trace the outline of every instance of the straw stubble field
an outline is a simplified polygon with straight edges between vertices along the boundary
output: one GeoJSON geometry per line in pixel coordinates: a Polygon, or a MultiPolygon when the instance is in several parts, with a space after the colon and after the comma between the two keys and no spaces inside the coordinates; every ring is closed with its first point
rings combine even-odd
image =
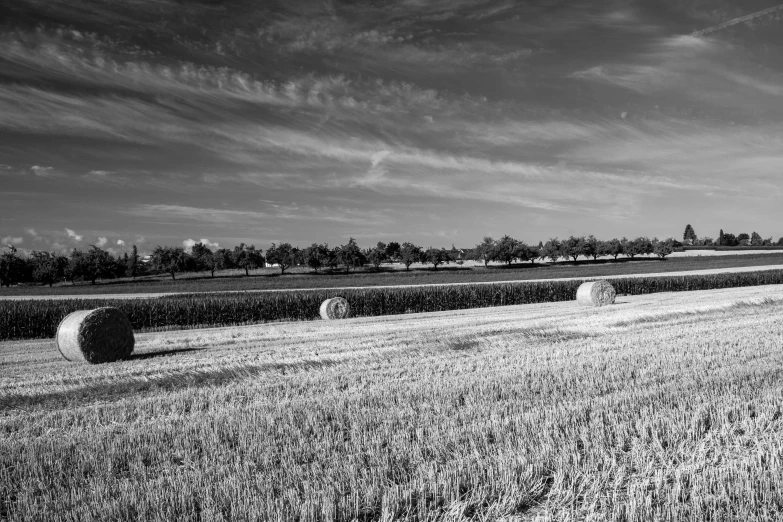
{"type": "Polygon", "coordinates": [[[648,520],[775,520],[783,517],[783,285],[618,298],[615,306],[589,310],[570,302],[385,317],[140,334],[134,359],[108,365],[77,365],[60,360],[51,340],[0,343],[0,517],[12,520],[648,520]]]}

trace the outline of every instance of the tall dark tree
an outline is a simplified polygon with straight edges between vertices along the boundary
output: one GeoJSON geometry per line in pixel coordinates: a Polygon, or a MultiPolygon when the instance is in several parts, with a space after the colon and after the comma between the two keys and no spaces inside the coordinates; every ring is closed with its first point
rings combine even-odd
{"type": "Polygon", "coordinates": [[[690,245],[695,244],[698,238],[693,228],[690,224],[687,224],[683,236],[683,243],[690,245]]]}
{"type": "Polygon", "coordinates": [[[118,256],[117,265],[117,274],[116,272],[117,277],[125,277],[129,275],[130,257],[128,253],[124,252],[122,256],[118,256]]]}
{"type": "Polygon", "coordinates": [[[724,233],[723,229],[720,229],[719,235],[717,241],[717,245],[719,246],[724,245],[724,233]]]}
{"type": "Polygon", "coordinates": [[[144,272],[144,266],[138,253],[137,245],[136,247],[135,243],[132,248],[132,252],[129,258],[128,267],[128,273],[134,280],[144,272]]]}

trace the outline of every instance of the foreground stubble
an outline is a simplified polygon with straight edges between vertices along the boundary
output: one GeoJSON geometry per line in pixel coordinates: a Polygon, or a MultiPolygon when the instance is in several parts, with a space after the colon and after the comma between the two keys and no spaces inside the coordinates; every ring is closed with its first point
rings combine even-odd
{"type": "Polygon", "coordinates": [[[609,309],[585,310],[568,303],[346,321],[339,324],[310,323],[139,335],[138,351],[194,350],[94,367],[70,366],[56,359],[48,343],[1,344],[0,515],[11,520],[348,520],[413,519],[533,520],[773,520],[783,518],[783,310],[778,287],[623,298],[609,309]],[[757,302],[726,307],[737,300],[752,298],[757,302]]]}

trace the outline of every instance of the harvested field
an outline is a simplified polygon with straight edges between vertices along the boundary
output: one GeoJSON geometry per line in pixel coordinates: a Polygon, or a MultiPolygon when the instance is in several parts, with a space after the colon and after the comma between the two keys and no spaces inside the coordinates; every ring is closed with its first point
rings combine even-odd
{"type": "Polygon", "coordinates": [[[26,520],[248,519],[299,520],[461,520],[771,520],[783,518],[783,284],[760,287],[619,297],[613,306],[588,310],[570,302],[323,322],[293,323],[138,335],[134,359],[107,365],[78,365],[61,360],[52,341],[0,342],[0,518],[26,520]]]}

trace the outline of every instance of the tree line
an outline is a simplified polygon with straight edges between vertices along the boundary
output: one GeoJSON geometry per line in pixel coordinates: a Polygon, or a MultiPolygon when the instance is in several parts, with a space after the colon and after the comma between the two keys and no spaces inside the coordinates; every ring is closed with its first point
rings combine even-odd
{"type": "Polygon", "coordinates": [[[52,286],[56,282],[90,281],[94,285],[98,279],[133,278],[156,274],[167,274],[176,279],[177,274],[188,272],[209,272],[213,278],[218,270],[241,269],[246,274],[269,265],[277,266],[283,274],[292,266],[306,266],[316,272],[325,269],[349,271],[368,266],[378,270],[385,263],[402,263],[408,271],[414,263],[429,264],[434,269],[446,264],[475,260],[485,263],[504,263],[569,260],[576,261],[581,257],[596,259],[609,256],[615,259],[622,255],[629,258],[651,254],[664,258],[682,244],[671,238],[664,240],[641,237],[631,240],[626,238],[603,241],[591,235],[585,237],[553,238],[532,246],[506,235],[496,240],[487,236],[472,249],[462,250],[418,246],[410,242],[379,242],[373,248],[361,249],[353,237],[344,245],[331,247],[326,243],[316,243],[301,249],[288,243],[273,244],[265,251],[243,243],[231,249],[224,248],[214,249],[198,242],[188,251],[181,247],[156,246],[148,258],[140,256],[135,244],[130,252],[115,256],[93,244],[85,251],[74,249],[67,255],[35,250],[23,258],[12,245],[0,257],[0,286],[31,282],[52,286]]]}
{"type": "Polygon", "coordinates": [[[779,238],[777,242],[774,242],[772,237],[764,238],[754,230],[751,234],[743,233],[736,235],[732,233],[725,233],[721,228],[717,238],[705,237],[699,237],[691,225],[687,223],[683,236],[683,244],[689,246],[771,246],[775,245],[779,246],[783,246],[783,237],[779,238]]]}

